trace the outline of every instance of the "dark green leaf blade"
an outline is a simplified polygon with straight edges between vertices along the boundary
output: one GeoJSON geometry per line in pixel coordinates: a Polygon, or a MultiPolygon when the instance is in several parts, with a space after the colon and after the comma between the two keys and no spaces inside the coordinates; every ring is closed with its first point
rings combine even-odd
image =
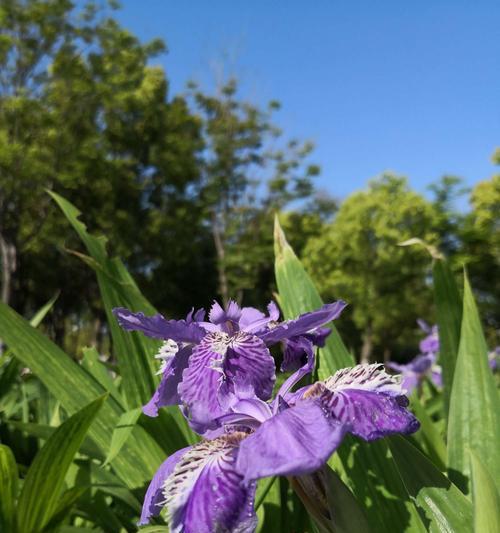
{"type": "Polygon", "coordinates": [[[97,399],[65,421],[50,437],[36,456],[28,471],[18,503],[18,527],[20,533],[35,533],[42,530],[49,521],[57,507],[66,473],[88,430],[102,406],[107,395],[97,399]]]}
{"type": "MultiPolygon", "coordinates": [[[[99,383],[47,338],[31,326],[11,308],[0,302],[0,336],[15,354],[44,384],[50,392],[71,415],[90,402],[94,398],[107,392],[99,383]]],[[[116,472],[129,487],[135,488],[150,480],[156,469],[164,459],[164,453],[143,428],[136,426],[122,453],[112,463],[116,472]]],[[[98,415],[95,423],[91,426],[89,434],[103,452],[107,451],[111,434],[123,410],[111,397],[98,415]]]]}
{"type": "Polygon", "coordinates": [[[388,438],[391,451],[404,484],[408,492],[415,501],[425,521],[427,530],[439,532],[444,531],[451,532],[472,531],[472,507],[470,502],[451,481],[444,476],[426,457],[405,438],[398,436],[388,438]]]}
{"type": "Polygon", "coordinates": [[[95,270],[109,325],[122,377],[122,384],[126,400],[130,409],[143,405],[149,401],[158,383],[153,363],[153,355],[158,351],[159,341],[135,333],[123,332],[112,313],[112,308],[121,306],[147,313],[153,313],[154,309],[141,294],[132,278],[118,259],[109,260],[105,246],[107,240],[103,237],[96,237],[88,233],[85,225],[79,219],[81,212],[69,202],[55,193],[49,192],[75,230],[93,259],[89,263],[95,270]]]}
{"type": "Polygon", "coordinates": [[[137,408],[130,411],[128,411],[122,414],[113,432],[110,446],[106,460],[104,464],[110,463],[118,454],[131,433],[139,418],[142,412],[142,408],[137,408]]]}
{"type": "Polygon", "coordinates": [[[0,531],[15,531],[14,527],[16,518],[16,502],[18,486],[18,471],[15,459],[11,449],[7,446],[0,444],[0,531]]]}
{"type": "Polygon", "coordinates": [[[474,298],[466,275],[464,275],[464,287],[463,312],[459,350],[451,394],[448,427],[448,464],[450,479],[466,493],[470,490],[470,466],[469,451],[473,451],[488,469],[496,483],[500,487],[500,455],[497,450],[500,440],[500,402],[493,375],[488,363],[488,351],[474,298]]]}
{"type": "Polygon", "coordinates": [[[452,272],[445,259],[436,258],[433,267],[434,292],[440,343],[439,363],[441,364],[443,377],[443,388],[444,408],[446,416],[448,416],[450,398],[459,344],[462,315],[462,301],[452,272]]]}

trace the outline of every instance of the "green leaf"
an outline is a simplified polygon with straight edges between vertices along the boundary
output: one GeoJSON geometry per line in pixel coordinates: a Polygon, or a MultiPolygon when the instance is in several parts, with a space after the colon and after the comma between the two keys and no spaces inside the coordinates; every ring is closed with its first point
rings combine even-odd
{"type": "Polygon", "coordinates": [[[469,491],[470,467],[469,451],[473,450],[483,464],[487,467],[498,487],[500,486],[500,455],[497,450],[500,440],[500,402],[493,375],[488,363],[488,351],[474,298],[466,275],[464,275],[464,288],[463,311],[459,349],[451,394],[448,427],[448,465],[450,479],[466,493],[469,491]]]}
{"type": "Polygon", "coordinates": [[[102,396],[66,420],[50,437],[34,459],[25,478],[18,504],[18,528],[20,533],[35,533],[42,530],[53,516],[58,504],[66,473],[89,428],[107,396],[102,396]]]}
{"type": "Polygon", "coordinates": [[[121,329],[112,313],[112,308],[121,306],[151,314],[155,311],[146,299],[142,296],[135,283],[126,270],[122,263],[117,259],[109,259],[105,248],[106,242],[106,237],[94,237],[87,232],[86,227],[79,219],[80,211],[69,202],[55,193],[49,192],[77,233],[92,257],[92,261],[87,261],[95,270],[110,329],[122,379],[123,392],[130,409],[143,405],[149,401],[156,387],[158,381],[153,364],[153,356],[159,349],[159,341],[143,336],[136,332],[126,332],[121,329]]]}
{"type": "Polygon", "coordinates": [[[475,533],[500,533],[500,497],[494,481],[484,464],[480,460],[477,455],[471,452],[472,489],[474,512],[474,529],[475,533]]]}
{"type": "Polygon", "coordinates": [[[84,356],[82,360],[82,366],[97,382],[101,384],[120,405],[125,409],[124,400],[113,380],[106,367],[99,359],[99,355],[95,347],[87,347],[82,349],[84,356]]]}
{"type": "MultiPolygon", "coordinates": [[[[421,529],[418,514],[401,481],[395,464],[384,441],[379,441],[367,445],[347,436],[336,454],[330,460],[338,470],[344,482],[349,486],[357,500],[365,505],[367,516],[374,531],[386,532],[397,527],[404,527],[421,529]]],[[[275,269],[281,307],[287,319],[303,313],[320,307],[323,303],[315,286],[287,241],[277,219],[275,223],[275,250],[276,258],[275,269]]],[[[339,369],[355,364],[353,357],[347,350],[334,326],[324,349],[319,350],[319,364],[318,375],[319,379],[325,379],[333,374],[339,369]]]]}
{"type": "Polygon", "coordinates": [[[268,531],[279,532],[283,531],[282,522],[282,514],[284,510],[281,503],[280,479],[277,477],[271,477],[259,481],[257,487],[255,506],[258,518],[257,533],[267,533],[268,531]]]}
{"type": "MultiPolygon", "coordinates": [[[[63,408],[70,414],[74,413],[94,399],[107,391],[80,366],[69,357],[57,346],[30,325],[12,309],[0,302],[0,336],[14,352],[16,357],[22,361],[45,385],[54,397],[60,401],[63,408]]],[[[122,452],[115,459],[112,466],[121,479],[131,488],[142,487],[145,482],[149,481],[158,467],[165,458],[165,454],[143,428],[137,425],[122,452]]],[[[103,407],[97,417],[96,421],[90,428],[89,435],[104,453],[107,451],[112,433],[120,416],[124,411],[111,397],[103,407]]]]}
{"type": "MultiPolygon", "coordinates": [[[[283,231],[276,216],[274,233],[275,237],[275,272],[282,311],[287,319],[294,318],[303,313],[319,308],[323,303],[317,290],[309,276],[287,241],[283,231]]],[[[317,363],[318,369],[318,375],[320,379],[325,379],[335,373],[338,369],[354,365],[354,359],[343,343],[334,325],[330,324],[332,331],[327,340],[326,346],[320,350],[317,363]]]]}
{"type": "MultiPolygon", "coordinates": [[[[8,420],[7,424],[26,433],[31,436],[33,436],[46,441],[53,433],[57,428],[49,425],[26,422],[21,422],[14,420],[8,420]]],[[[80,452],[94,459],[103,460],[104,456],[98,446],[87,436],[86,436],[80,448],[80,452]]]]}
{"type": "Polygon", "coordinates": [[[445,442],[428,413],[426,409],[419,400],[415,393],[411,398],[411,407],[420,423],[420,430],[413,436],[417,439],[420,438],[424,448],[431,460],[442,470],[446,469],[447,450],[445,442]]]}
{"type": "Polygon", "coordinates": [[[44,528],[42,533],[50,533],[57,530],[58,526],[65,520],[71,511],[72,508],[75,504],[86,491],[89,490],[89,487],[72,487],[72,488],[64,492],[57,503],[57,505],[50,520],[44,528]]]}
{"type": "Polygon", "coordinates": [[[388,438],[391,451],[404,484],[408,492],[415,501],[421,514],[427,531],[436,532],[464,532],[472,530],[472,507],[470,502],[451,481],[434,466],[431,461],[427,458],[405,438],[398,436],[388,438]]]}
{"type": "MultiPolygon", "coordinates": [[[[161,342],[137,332],[126,332],[119,325],[111,310],[116,307],[122,307],[152,315],[157,311],[141,293],[132,277],[118,258],[108,259],[105,247],[106,239],[102,237],[94,237],[88,233],[84,224],[78,219],[80,212],[70,203],[55,193],[50,193],[82,240],[92,257],[76,254],[95,270],[104,305],[122,380],[123,397],[130,409],[141,406],[149,401],[158,383],[158,379],[154,365],[154,356],[158,351],[161,342]]],[[[157,418],[142,419],[140,426],[144,427],[148,432],[168,454],[197,441],[197,437],[190,429],[178,408],[169,410],[162,409],[157,418]]]]}
{"type": "MultiPolygon", "coordinates": [[[[5,366],[0,376],[0,387],[1,395],[5,396],[10,389],[14,384],[19,374],[21,367],[20,362],[15,358],[11,358],[5,366]]],[[[31,326],[38,327],[47,314],[52,308],[59,295],[56,294],[45,304],[37,311],[30,321],[31,326]]],[[[0,359],[8,359],[8,357],[12,355],[10,350],[6,350],[0,357],[0,359]]]]}
{"type": "Polygon", "coordinates": [[[363,509],[347,486],[343,483],[340,477],[330,468],[327,465],[323,470],[325,474],[326,494],[327,501],[335,532],[338,533],[354,533],[363,532],[369,533],[371,530],[364,513],[363,509]]]}
{"type": "Polygon", "coordinates": [[[142,408],[137,408],[122,414],[113,432],[111,443],[109,450],[108,455],[104,464],[110,463],[118,454],[131,433],[139,418],[142,412],[142,408]]]}
{"type": "Polygon", "coordinates": [[[11,449],[7,446],[0,444],[0,531],[13,532],[16,518],[16,504],[18,481],[18,471],[15,459],[11,449]]]}
{"type": "Polygon", "coordinates": [[[434,294],[437,316],[440,344],[439,362],[442,368],[443,382],[443,394],[445,415],[448,419],[449,405],[451,392],[460,338],[460,331],[462,316],[462,304],[459,292],[455,280],[454,276],[447,262],[442,259],[436,259],[433,266],[434,294]]]}

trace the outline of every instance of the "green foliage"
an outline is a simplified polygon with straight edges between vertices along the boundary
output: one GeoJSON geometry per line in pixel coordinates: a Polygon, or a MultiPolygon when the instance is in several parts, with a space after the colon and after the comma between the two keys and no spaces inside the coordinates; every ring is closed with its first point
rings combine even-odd
{"type": "Polygon", "coordinates": [[[448,431],[448,466],[450,477],[466,494],[470,491],[470,451],[474,452],[482,463],[487,467],[496,483],[500,487],[500,459],[497,450],[500,439],[500,400],[493,376],[488,363],[488,352],[474,298],[466,274],[464,282],[463,313],[459,348],[450,400],[448,431]]]}
{"type": "Polygon", "coordinates": [[[357,329],[356,337],[363,336],[363,347],[354,341],[350,341],[357,349],[361,348],[361,356],[364,361],[369,360],[375,351],[383,347],[387,350],[393,349],[414,331],[416,316],[430,316],[430,295],[425,280],[428,269],[428,259],[425,251],[415,248],[398,248],[397,244],[415,236],[431,244],[436,242],[437,235],[434,229],[436,215],[432,205],[419,195],[409,189],[405,179],[387,175],[370,183],[368,190],[353,194],[343,202],[335,218],[322,235],[310,240],[303,253],[304,262],[327,300],[342,298],[352,305],[351,317],[357,329]]]}
{"type": "Polygon", "coordinates": [[[474,509],[474,532],[494,533],[500,531],[500,498],[495,482],[487,468],[472,451],[470,455],[471,461],[472,483],[472,489],[474,509]]]}
{"type": "Polygon", "coordinates": [[[60,493],[62,489],[67,471],[91,424],[107,396],[102,396],[76,413],[61,425],[49,438],[44,446],[36,456],[27,473],[19,499],[17,508],[18,518],[17,524],[19,533],[36,533],[42,531],[61,507],[60,493]]]}
{"type": "Polygon", "coordinates": [[[13,454],[9,447],[0,444],[0,526],[2,531],[13,531],[16,517],[15,510],[15,503],[17,495],[18,479],[18,471],[15,459],[13,454]]]}

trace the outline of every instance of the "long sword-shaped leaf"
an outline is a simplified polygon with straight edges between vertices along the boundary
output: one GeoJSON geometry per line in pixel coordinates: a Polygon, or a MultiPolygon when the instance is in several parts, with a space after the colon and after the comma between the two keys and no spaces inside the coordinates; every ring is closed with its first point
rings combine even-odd
{"type": "Polygon", "coordinates": [[[50,193],[86,247],[93,260],[92,265],[94,266],[110,329],[113,339],[114,347],[119,364],[124,394],[130,408],[138,407],[145,404],[150,398],[157,384],[157,379],[154,372],[152,355],[158,350],[158,341],[140,336],[136,333],[131,334],[122,331],[111,312],[113,307],[122,306],[146,312],[154,312],[150,304],[143,298],[134,282],[122,264],[118,259],[110,260],[107,255],[106,248],[106,238],[93,236],[87,232],[86,226],[78,218],[81,213],[77,208],[56,193],[50,193]],[[119,293],[110,281],[112,278],[125,289],[119,293]]]}
{"type": "MultiPolygon", "coordinates": [[[[112,312],[113,307],[123,307],[153,315],[157,311],[143,295],[119,258],[108,259],[105,247],[106,240],[102,237],[98,238],[89,234],[84,224],[78,219],[80,212],[70,203],[56,194],[51,194],[85,245],[91,257],[77,254],[95,270],[105,309],[122,380],[123,393],[129,409],[141,406],[148,402],[158,382],[153,362],[160,345],[159,341],[145,336],[137,332],[125,332],[119,326],[112,312]]],[[[179,409],[165,411],[161,410],[158,417],[142,421],[141,425],[152,435],[167,453],[172,453],[176,450],[197,441],[197,437],[189,428],[179,409]]]]}
{"type": "MultiPolygon", "coordinates": [[[[0,336],[15,354],[44,384],[69,414],[75,413],[93,399],[107,391],[83,369],[47,338],[31,326],[11,308],[0,302],[0,336]]],[[[159,465],[164,459],[165,454],[143,428],[137,426],[126,443],[122,452],[113,462],[113,467],[118,475],[129,487],[134,488],[141,486],[150,479],[159,465]]],[[[111,397],[103,407],[98,415],[95,423],[91,426],[89,434],[105,454],[108,449],[112,433],[123,410],[111,397]]]]}
{"type": "Polygon", "coordinates": [[[16,509],[15,501],[17,497],[18,477],[18,471],[16,462],[13,454],[10,448],[4,445],[0,444],[0,531],[15,531],[16,509]]]}
{"type": "Polygon", "coordinates": [[[460,338],[460,331],[462,316],[462,303],[456,282],[453,274],[446,260],[437,257],[434,262],[433,268],[434,294],[437,316],[440,345],[439,361],[442,366],[444,410],[447,418],[448,414],[450,398],[460,338]]]}
{"type": "Polygon", "coordinates": [[[109,450],[108,455],[104,464],[110,463],[118,454],[131,433],[141,414],[141,408],[137,408],[123,413],[118,422],[113,433],[109,450]]]}
{"type": "MultiPolygon", "coordinates": [[[[320,307],[323,303],[317,290],[301,263],[288,243],[276,217],[274,234],[275,238],[275,272],[282,309],[286,319],[294,318],[300,314],[320,307]]],[[[319,350],[318,364],[318,375],[320,379],[325,379],[339,369],[354,364],[353,358],[345,346],[334,325],[330,324],[332,331],[327,340],[325,348],[319,350]]]]}
{"type": "Polygon", "coordinates": [[[451,394],[448,427],[448,464],[450,479],[466,493],[470,490],[470,465],[469,452],[473,451],[490,472],[498,487],[500,487],[500,455],[498,451],[500,440],[500,402],[493,376],[488,363],[488,351],[475,302],[467,276],[464,274],[464,289],[463,312],[459,350],[451,394]]]}
{"type": "Polygon", "coordinates": [[[451,481],[444,476],[422,453],[404,438],[399,436],[394,436],[389,439],[391,451],[403,481],[409,493],[416,502],[426,524],[427,531],[436,532],[464,532],[472,530],[472,507],[470,502],[451,481]]]}
{"type": "Polygon", "coordinates": [[[500,532],[500,497],[494,481],[485,466],[475,454],[471,452],[472,489],[474,510],[474,533],[496,533],[500,532]]]}
{"type": "MultiPolygon", "coordinates": [[[[336,467],[358,501],[364,504],[367,516],[373,531],[390,531],[404,526],[409,530],[423,530],[415,506],[410,500],[402,483],[395,464],[384,441],[375,442],[368,445],[360,442],[348,436],[332,460],[336,467]]],[[[281,307],[287,319],[319,307],[323,303],[315,286],[287,241],[277,219],[275,223],[275,250],[276,258],[275,269],[281,307]]],[[[319,379],[325,379],[341,368],[354,365],[354,359],[347,350],[334,326],[324,349],[319,350],[318,375],[319,379]]]]}
{"type": "Polygon", "coordinates": [[[60,426],[50,437],[36,456],[28,471],[18,503],[18,525],[19,533],[35,533],[42,530],[49,521],[57,507],[67,471],[87,432],[107,396],[107,395],[99,398],[73,415],[60,426]]]}

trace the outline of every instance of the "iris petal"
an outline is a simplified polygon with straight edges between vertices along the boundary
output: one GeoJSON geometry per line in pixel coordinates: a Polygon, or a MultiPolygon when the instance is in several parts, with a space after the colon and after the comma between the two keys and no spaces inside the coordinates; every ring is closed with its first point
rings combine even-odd
{"type": "Polygon", "coordinates": [[[143,412],[147,415],[153,417],[157,416],[159,407],[171,405],[179,405],[181,401],[178,391],[178,386],[182,378],[183,372],[188,364],[189,357],[192,351],[191,347],[188,346],[183,348],[174,356],[169,360],[162,375],[161,381],[151,400],[143,407],[143,412]]]}
{"type": "Polygon", "coordinates": [[[239,441],[246,436],[242,433],[234,433],[209,441],[202,442],[192,447],[177,463],[171,474],[165,481],[163,489],[171,533],[211,533],[217,531],[237,531],[243,533],[252,533],[255,529],[257,520],[253,507],[255,492],[255,483],[243,483],[243,478],[235,469],[239,441]]]}
{"type": "Polygon", "coordinates": [[[359,365],[341,370],[323,383],[316,383],[304,396],[309,397],[320,396],[321,403],[331,414],[341,422],[350,426],[353,434],[369,441],[395,433],[409,434],[418,430],[419,423],[412,413],[407,410],[408,400],[403,394],[402,386],[397,378],[386,373],[382,365],[374,364],[370,365],[359,365]]]}
{"type": "Polygon", "coordinates": [[[147,336],[165,340],[171,339],[179,343],[195,343],[200,341],[205,334],[204,330],[194,322],[189,323],[184,320],[166,320],[160,313],[152,316],[146,316],[143,312],[134,313],[124,308],[114,308],[113,312],[122,328],[128,331],[140,331],[147,336]]]}
{"type": "Polygon", "coordinates": [[[170,456],[162,464],[155,474],[147,490],[142,509],[139,525],[144,525],[148,523],[151,517],[159,515],[163,507],[164,496],[163,493],[163,486],[166,480],[171,474],[177,463],[182,457],[191,447],[187,447],[179,450],[170,456]]]}
{"type": "Polygon", "coordinates": [[[260,336],[266,344],[272,344],[279,341],[293,337],[305,334],[332,321],[338,317],[347,304],[340,300],[333,303],[324,305],[318,310],[300,315],[297,319],[285,321],[279,324],[273,328],[268,330],[268,332],[260,336]]]}
{"type": "Polygon", "coordinates": [[[316,398],[299,402],[293,407],[285,409],[263,423],[257,430],[242,441],[238,455],[237,464],[238,471],[243,475],[245,480],[251,480],[276,475],[300,475],[309,473],[321,467],[340,444],[348,428],[324,412],[320,402],[316,398]]]}

